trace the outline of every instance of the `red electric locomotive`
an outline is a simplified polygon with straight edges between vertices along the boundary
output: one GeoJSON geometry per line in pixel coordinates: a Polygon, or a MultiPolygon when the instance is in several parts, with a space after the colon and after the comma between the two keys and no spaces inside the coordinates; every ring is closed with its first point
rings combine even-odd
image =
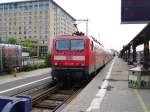
{"type": "Polygon", "coordinates": [[[53,39],[51,54],[52,70],[52,75],[53,79],[63,80],[67,78],[72,79],[88,79],[92,73],[96,71],[101,67],[107,63],[110,59],[110,53],[106,52],[103,46],[97,41],[91,37],[82,35],[80,36],[58,36],[53,39]]]}

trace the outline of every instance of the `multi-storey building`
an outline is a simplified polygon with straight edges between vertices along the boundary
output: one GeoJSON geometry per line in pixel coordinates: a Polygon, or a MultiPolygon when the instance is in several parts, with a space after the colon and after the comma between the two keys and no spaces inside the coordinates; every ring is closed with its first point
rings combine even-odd
{"type": "Polygon", "coordinates": [[[10,38],[16,38],[18,42],[28,39],[32,41],[37,51],[37,55],[42,55],[46,53],[49,49],[51,45],[51,41],[54,36],[59,35],[69,35],[76,31],[77,29],[74,24],[75,20],[72,16],[68,13],[56,3],[52,0],[31,0],[29,1],[14,2],[6,3],[1,3],[0,6],[0,40],[4,41],[9,39],[10,38]]]}

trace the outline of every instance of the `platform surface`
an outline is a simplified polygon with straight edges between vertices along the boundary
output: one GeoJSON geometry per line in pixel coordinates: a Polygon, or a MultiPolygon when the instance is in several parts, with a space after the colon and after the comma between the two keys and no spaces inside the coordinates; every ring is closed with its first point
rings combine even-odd
{"type": "Polygon", "coordinates": [[[0,75],[0,96],[11,96],[20,92],[26,89],[32,88],[32,87],[40,85],[43,83],[49,83],[51,78],[51,68],[45,68],[43,69],[39,69],[27,72],[21,72],[16,74],[16,76],[15,78],[13,74],[6,74],[0,75]]]}
{"type": "Polygon", "coordinates": [[[123,60],[116,57],[102,69],[98,75],[94,78],[78,96],[71,102],[69,104],[62,112],[150,112],[150,90],[148,89],[136,89],[128,88],[128,71],[129,67],[126,62],[123,61],[123,60]]]}
{"type": "Polygon", "coordinates": [[[19,80],[27,78],[34,77],[49,73],[51,72],[51,68],[42,68],[44,69],[39,69],[31,71],[26,72],[22,72],[16,73],[16,77],[15,78],[14,74],[0,74],[0,85],[6,83],[19,80]]]}

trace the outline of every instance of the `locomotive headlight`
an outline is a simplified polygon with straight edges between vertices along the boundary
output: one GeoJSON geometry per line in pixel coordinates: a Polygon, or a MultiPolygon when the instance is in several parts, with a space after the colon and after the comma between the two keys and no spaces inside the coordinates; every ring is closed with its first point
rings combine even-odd
{"type": "Polygon", "coordinates": [[[56,66],[59,64],[56,62],[53,64],[56,66]]]}
{"type": "Polygon", "coordinates": [[[83,62],[81,62],[81,66],[85,66],[85,63],[83,62]]]}
{"type": "Polygon", "coordinates": [[[84,66],[86,64],[82,63],[81,62],[81,66],[84,66]]]}

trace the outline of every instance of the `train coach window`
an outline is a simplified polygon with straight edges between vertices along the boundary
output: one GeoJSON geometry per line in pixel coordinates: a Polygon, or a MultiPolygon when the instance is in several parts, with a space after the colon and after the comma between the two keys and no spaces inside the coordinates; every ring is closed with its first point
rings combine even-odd
{"type": "Polygon", "coordinates": [[[57,40],[56,43],[56,50],[69,50],[70,43],[69,40],[57,40]]]}
{"type": "Polygon", "coordinates": [[[81,40],[73,39],[75,40],[71,40],[71,50],[84,50],[85,46],[85,41],[80,39],[81,40]]]}

